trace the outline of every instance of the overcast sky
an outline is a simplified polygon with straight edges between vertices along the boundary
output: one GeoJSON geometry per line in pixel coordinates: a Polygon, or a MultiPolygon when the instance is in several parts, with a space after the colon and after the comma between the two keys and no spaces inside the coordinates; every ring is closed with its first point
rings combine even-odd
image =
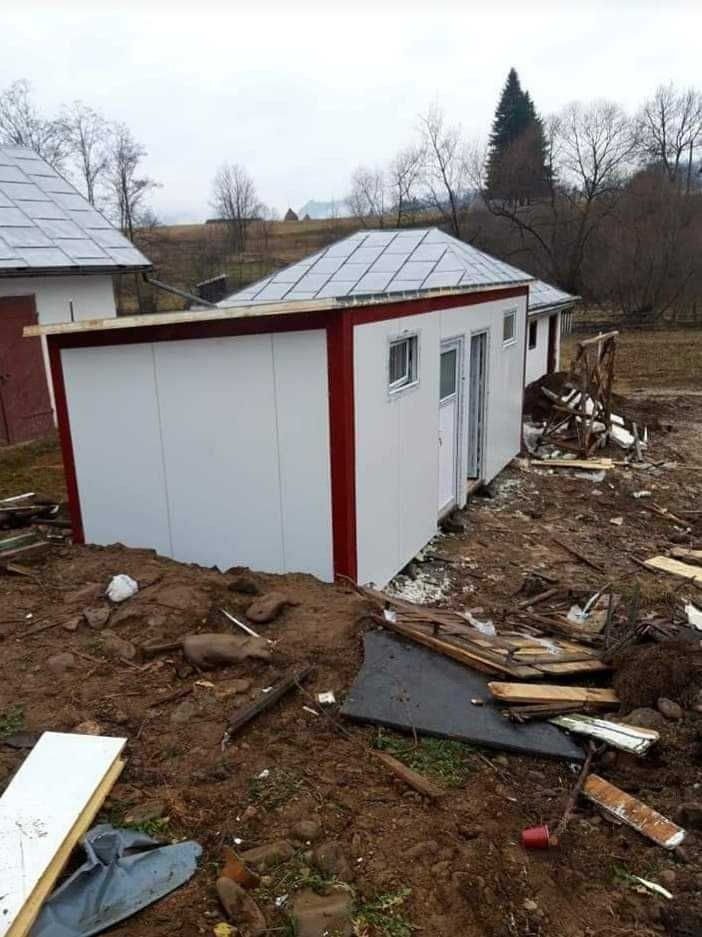
{"type": "Polygon", "coordinates": [[[211,178],[224,160],[245,164],[255,181],[260,199],[282,212],[312,199],[344,198],[351,172],[358,163],[379,164],[412,139],[418,114],[438,100],[452,121],[461,123],[468,137],[485,137],[508,69],[513,64],[543,115],[574,99],[614,98],[631,110],[661,82],[702,85],[700,65],[701,0],[567,0],[495,0],[321,0],[315,3],[301,0],[196,0],[125,0],[121,3],[26,0],[3,5],[0,87],[22,77],[31,81],[38,104],[47,114],[73,99],[82,99],[111,118],[126,122],[148,151],[145,169],[163,185],[151,201],[163,221],[198,221],[212,213],[209,205],[211,178]]]}

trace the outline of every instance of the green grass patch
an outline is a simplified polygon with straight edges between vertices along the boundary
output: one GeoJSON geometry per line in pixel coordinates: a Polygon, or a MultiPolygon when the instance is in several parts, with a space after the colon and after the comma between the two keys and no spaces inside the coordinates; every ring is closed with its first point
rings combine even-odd
{"type": "Polygon", "coordinates": [[[0,739],[5,739],[22,730],[24,723],[24,714],[23,707],[18,704],[14,704],[0,714],[0,739]]]}
{"type": "Polygon", "coordinates": [[[408,742],[406,738],[387,734],[379,730],[374,743],[376,748],[393,756],[418,773],[431,777],[451,787],[461,787],[475,768],[470,757],[474,751],[469,745],[457,741],[427,737],[421,738],[416,745],[408,742]]]}
{"type": "Polygon", "coordinates": [[[413,932],[418,928],[410,922],[403,912],[402,907],[411,893],[411,889],[406,886],[396,891],[383,894],[370,901],[357,904],[354,919],[355,933],[360,937],[412,937],[413,932]]]}

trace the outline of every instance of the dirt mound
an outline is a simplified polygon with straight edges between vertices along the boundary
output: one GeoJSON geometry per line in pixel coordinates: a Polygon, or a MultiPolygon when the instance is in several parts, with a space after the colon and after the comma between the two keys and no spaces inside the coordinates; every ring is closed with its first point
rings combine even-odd
{"type": "Polygon", "coordinates": [[[699,665],[702,660],[702,653],[693,651],[689,641],[634,647],[623,653],[615,663],[616,669],[613,685],[623,704],[631,708],[638,707],[655,706],[658,699],[664,697],[683,704],[689,703],[700,684],[700,672],[699,665]]]}

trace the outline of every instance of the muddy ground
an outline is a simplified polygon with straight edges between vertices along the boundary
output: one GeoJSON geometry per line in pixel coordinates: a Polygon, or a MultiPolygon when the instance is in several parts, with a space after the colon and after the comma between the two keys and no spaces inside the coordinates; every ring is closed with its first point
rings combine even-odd
{"type": "MultiPolygon", "coordinates": [[[[351,868],[358,933],[407,937],[414,932],[450,937],[615,937],[702,934],[702,834],[691,829],[682,854],[669,854],[581,801],[560,848],[541,853],[523,851],[518,839],[524,827],[559,818],[574,779],[568,764],[437,742],[421,743],[385,732],[380,743],[431,776],[447,792],[437,805],[408,790],[368,753],[379,741],[378,729],[345,724],[303,709],[314,701],[297,690],[222,746],[230,715],[291,669],[312,664],[308,693],[332,689],[342,700],[362,662],[362,635],[369,626],[367,603],[348,587],[324,585],[309,577],[250,574],[257,590],[282,590],[298,603],[260,631],[275,642],[273,659],[195,673],[176,651],[143,663],[122,642],[170,641],[200,630],[230,631],[219,609],[243,615],[252,597],[232,589],[243,571],[220,572],[172,562],[147,551],[64,545],[36,563],[33,576],[0,575],[0,631],[4,656],[0,689],[0,736],[19,729],[68,731],[91,719],[106,733],[127,737],[127,765],[100,817],[118,824],[144,804],[156,807],[143,828],[168,840],[195,838],[205,850],[199,870],[189,884],[112,931],[126,937],[210,934],[223,917],[215,889],[222,845],[242,850],[291,837],[295,823],[309,819],[321,824],[320,843],[334,842],[351,868]],[[92,628],[80,617],[85,607],[107,607],[101,592],[115,573],[128,573],[141,583],[138,595],[112,610],[109,622],[92,628]],[[672,902],[635,890],[631,874],[658,881],[676,895],[672,902]],[[230,696],[234,679],[251,681],[245,692],[230,696]],[[74,655],[65,668],[51,658],[64,651],[74,655]]],[[[498,478],[493,498],[473,498],[466,513],[466,533],[442,535],[432,549],[451,561],[422,563],[396,587],[437,597],[440,603],[509,624],[528,571],[537,569],[566,585],[594,591],[609,581],[626,597],[641,583],[641,616],[652,613],[668,618],[694,590],[684,582],[645,571],[635,561],[665,551],[681,541],[702,547],[702,522],[688,534],[648,509],[651,500],[673,512],[700,509],[701,455],[702,410],[697,396],[681,394],[637,401],[659,428],[652,434],[650,458],[678,463],[677,468],[614,469],[601,481],[515,462],[498,478]],[[576,560],[552,540],[565,539],[603,568],[603,574],[576,560]],[[651,490],[651,499],[634,499],[634,491],[651,490]]],[[[682,722],[663,722],[659,749],[642,762],[621,755],[598,766],[604,776],[670,817],[682,803],[701,800],[702,717],[688,705],[682,722]]],[[[268,872],[255,894],[272,934],[294,934],[285,909],[275,908],[275,898],[309,886],[322,889],[334,875],[317,870],[304,843],[294,843],[295,855],[268,872]]],[[[8,474],[0,468],[3,495],[32,489],[30,446],[8,474]]],[[[0,789],[4,787],[27,754],[0,745],[0,789]]],[[[51,484],[51,442],[38,450],[42,488],[51,484]]]]}

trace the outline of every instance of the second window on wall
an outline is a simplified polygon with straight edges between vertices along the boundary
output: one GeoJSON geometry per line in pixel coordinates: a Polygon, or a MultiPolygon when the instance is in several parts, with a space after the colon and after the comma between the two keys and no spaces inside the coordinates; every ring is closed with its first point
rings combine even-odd
{"type": "Polygon", "coordinates": [[[529,323],[528,340],[528,349],[532,350],[537,347],[538,325],[538,321],[534,320],[529,323]]]}
{"type": "Polygon", "coordinates": [[[390,392],[396,392],[417,382],[418,358],[418,338],[416,334],[391,341],[389,345],[388,387],[390,392]]]}
{"type": "Polygon", "coordinates": [[[516,310],[512,309],[504,314],[503,323],[503,344],[510,344],[516,340],[516,310]]]}

